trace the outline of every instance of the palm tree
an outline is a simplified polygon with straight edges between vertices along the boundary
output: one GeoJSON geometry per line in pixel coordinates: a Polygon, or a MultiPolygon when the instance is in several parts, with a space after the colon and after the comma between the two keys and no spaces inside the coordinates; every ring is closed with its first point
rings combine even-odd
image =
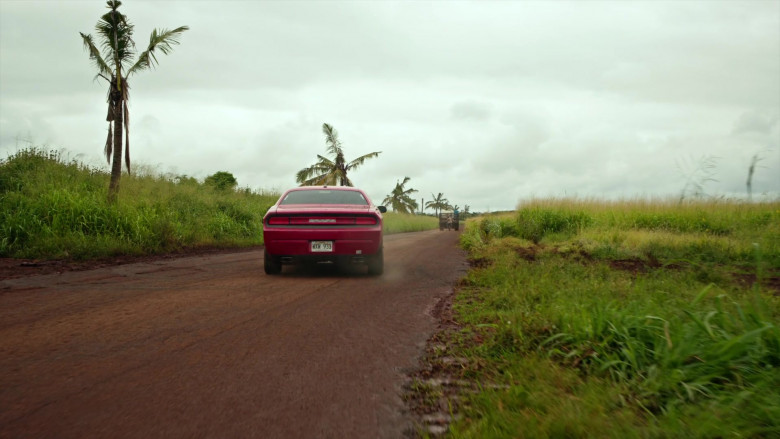
{"type": "Polygon", "coordinates": [[[409,177],[405,177],[403,182],[398,182],[392,192],[383,200],[382,204],[391,206],[394,212],[407,213],[413,213],[418,206],[417,202],[411,198],[411,194],[418,191],[415,189],[405,189],[404,186],[410,179],[409,177]]]}
{"type": "Polygon", "coordinates": [[[327,152],[332,156],[332,160],[317,154],[318,159],[317,163],[309,167],[301,169],[296,175],[296,180],[301,186],[328,185],[353,186],[352,182],[347,175],[348,171],[356,169],[363,164],[366,159],[377,157],[381,152],[373,152],[362,156],[347,163],[344,157],[343,149],[338,137],[336,130],[329,124],[323,123],[322,130],[326,137],[327,152]]]}
{"type": "Polygon", "coordinates": [[[107,120],[110,124],[104,151],[108,162],[112,166],[108,197],[109,201],[114,201],[118,193],[121,173],[123,129],[127,134],[125,138],[125,162],[129,174],[130,171],[129,138],[129,113],[127,105],[129,85],[127,80],[132,74],[152,68],[158,63],[155,52],[167,54],[173,50],[173,45],[179,44],[178,38],[188,27],[182,26],[172,30],[160,29],[153,30],[147,49],[139,55],[133,64],[132,59],[136,53],[134,40],[132,39],[134,26],[117,9],[122,5],[120,0],[107,0],[109,12],[103,15],[98,22],[95,29],[100,39],[101,52],[96,45],[91,35],[80,32],[84,46],[98,71],[95,79],[101,78],[109,82],[107,120]]]}
{"type": "Polygon", "coordinates": [[[443,210],[449,208],[449,201],[443,197],[443,193],[438,193],[437,197],[432,194],[433,199],[425,204],[425,208],[433,208],[437,217],[440,210],[443,210]]]}

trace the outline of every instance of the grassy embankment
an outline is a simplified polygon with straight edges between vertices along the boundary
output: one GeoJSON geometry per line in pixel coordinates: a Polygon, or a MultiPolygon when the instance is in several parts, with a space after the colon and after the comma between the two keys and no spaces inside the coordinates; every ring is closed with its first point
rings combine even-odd
{"type": "Polygon", "coordinates": [[[438,229],[439,222],[437,217],[426,215],[416,215],[404,214],[393,212],[388,212],[383,214],[384,222],[384,232],[387,234],[413,232],[438,229]]]}
{"type": "MultiPolygon", "coordinates": [[[[457,292],[453,311],[459,328],[442,335],[448,346],[430,355],[432,370],[440,370],[461,387],[446,399],[457,415],[449,436],[481,438],[602,437],[682,438],[695,437],[780,437],[780,203],[750,204],[733,202],[683,203],[656,201],[610,202],[563,200],[536,200],[524,205],[514,214],[469,221],[461,240],[474,265],[457,292]]],[[[419,380],[411,386],[433,407],[450,390],[429,380],[419,380]]]]}
{"type": "MultiPolygon", "coordinates": [[[[262,244],[262,217],[278,197],[278,193],[243,190],[218,190],[193,179],[159,175],[137,168],[132,175],[123,175],[118,202],[112,205],[105,202],[109,176],[107,172],[64,159],[57,151],[29,148],[18,152],[0,161],[0,257],[47,259],[93,259],[121,255],[161,254],[202,247],[244,247],[262,244]]],[[[386,218],[387,233],[432,229],[439,226],[434,218],[388,214],[386,218]]]]}

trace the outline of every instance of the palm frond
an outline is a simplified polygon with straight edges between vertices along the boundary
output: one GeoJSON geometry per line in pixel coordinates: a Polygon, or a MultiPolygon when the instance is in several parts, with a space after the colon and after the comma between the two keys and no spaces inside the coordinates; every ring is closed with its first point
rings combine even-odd
{"type": "Polygon", "coordinates": [[[296,182],[304,184],[309,179],[311,175],[315,173],[315,172],[312,168],[314,167],[307,167],[309,168],[304,168],[300,170],[296,173],[296,182]]]}
{"type": "Polygon", "coordinates": [[[122,100],[125,101],[129,100],[129,85],[127,79],[123,77],[122,80],[122,87],[121,91],[122,95],[122,100]]]}
{"type": "Polygon", "coordinates": [[[318,160],[317,166],[321,166],[330,168],[334,167],[335,163],[331,160],[326,157],[323,156],[318,154],[317,157],[319,161],[318,160]]]}
{"type": "Polygon", "coordinates": [[[179,38],[184,31],[189,30],[189,26],[182,26],[172,30],[160,29],[161,30],[154,29],[150,37],[149,45],[145,51],[140,54],[138,59],[134,65],[128,70],[127,75],[129,76],[134,73],[152,68],[159,64],[154,51],[158,51],[165,55],[169,54],[173,49],[173,45],[180,45],[179,38]]]}
{"type": "Polygon", "coordinates": [[[330,186],[336,185],[336,181],[334,175],[329,173],[316,175],[314,177],[298,181],[302,186],[309,186],[332,185],[330,186]]]}
{"type": "MultiPolygon", "coordinates": [[[[114,107],[110,101],[110,97],[109,96],[109,100],[107,112],[106,121],[111,122],[115,119],[114,108],[114,107]]],[[[109,90],[109,94],[110,96],[110,92],[109,90]]]]}
{"type": "Polygon", "coordinates": [[[128,62],[135,55],[135,45],[131,38],[132,34],[132,29],[122,28],[117,28],[111,23],[100,21],[96,27],[97,33],[102,37],[101,42],[102,53],[104,57],[114,62],[118,62],[123,64],[128,62]]]}
{"type": "MultiPolygon", "coordinates": [[[[405,177],[403,181],[403,182],[400,183],[399,188],[400,196],[404,197],[408,197],[413,193],[418,192],[417,190],[412,188],[406,189],[404,187],[406,183],[410,181],[410,177],[405,177]]],[[[416,206],[416,201],[415,203],[415,208],[416,206]]]]}
{"type": "Polygon", "coordinates": [[[366,154],[353,160],[346,165],[347,170],[353,170],[357,168],[363,164],[365,160],[379,156],[380,152],[374,152],[366,154]]]}
{"type": "MultiPolygon", "coordinates": [[[[132,171],[130,169],[129,132],[129,112],[127,104],[127,100],[124,100],[123,103],[124,118],[125,140],[125,161],[128,174],[132,171]]],[[[127,90],[127,87],[123,87],[123,90],[127,90]]]]}
{"type": "Polygon", "coordinates": [[[112,122],[109,122],[109,126],[108,130],[107,139],[105,145],[104,150],[105,156],[106,154],[107,163],[110,164],[113,150],[112,145],[113,147],[113,139],[112,122]]]}
{"type": "Polygon", "coordinates": [[[405,209],[405,213],[411,213],[418,209],[418,204],[415,200],[408,196],[402,196],[401,201],[405,209]]]}
{"type": "Polygon", "coordinates": [[[322,130],[326,137],[326,143],[327,151],[334,156],[338,156],[339,154],[343,154],[337,131],[330,125],[326,123],[323,123],[322,130]]]}
{"type": "Polygon", "coordinates": [[[117,10],[122,3],[118,1],[110,0],[106,3],[109,11],[101,17],[96,26],[96,32],[102,37],[101,44],[104,59],[110,60],[117,75],[122,76],[121,71],[124,65],[129,62],[135,56],[135,44],[132,38],[134,27],[128,20],[126,16],[122,14],[117,10]]]}
{"type": "Polygon", "coordinates": [[[106,7],[111,10],[115,10],[119,8],[121,6],[122,2],[119,0],[107,0],[107,5],[106,7]]]}
{"type": "Polygon", "coordinates": [[[317,155],[318,160],[315,164],[300,170],[296,175],[296,182],[301,183],[304,185],[321,185],[328,184],[333,185],[337,184],[338,171],[339,167],[331,160],[321,155],[317,155]]]}
{"type": "Polygon", "coordinates": [[[89,57],[98,69],[98,73],[96,77],[102,77],[110,81],[109,76],[110,78],[114,73],[102,57],[98,49],[94,43],[91,35],[79,32],[82,38],[84,47],[89,53],[89,57]]]}
{"type": "Polygon", "coordinates": [[[330,175],[331,168],[316,164],[309,167],[302,169],[296,173],[296,182],[306,185],[316,184],[316,182],[322,180],[324,176],[330,175]],[[312,180],[315,183],[304,184],[312,180]]]}

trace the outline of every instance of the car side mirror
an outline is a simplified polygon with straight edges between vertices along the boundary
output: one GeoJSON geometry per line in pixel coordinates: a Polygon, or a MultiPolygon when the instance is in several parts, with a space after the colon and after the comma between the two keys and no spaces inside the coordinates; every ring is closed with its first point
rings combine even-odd
{"type": "Polygon", "coordinates": [[[377,208],[380,212],[381,213],[385,213],[387,212],[387,208],[384,206],[377,206],[377,208]]]}

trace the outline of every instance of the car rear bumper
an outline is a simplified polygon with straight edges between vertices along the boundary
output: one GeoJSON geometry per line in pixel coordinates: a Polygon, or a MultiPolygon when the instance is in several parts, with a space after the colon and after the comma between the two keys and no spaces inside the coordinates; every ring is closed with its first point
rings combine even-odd
{"type": "Polygon", "coordinates": [[[276,256],[285,256],[300,257],[305,256],[311,259],[329,259],[335,256],[360,257],[377,253],[382,247],[382,232],[381,227],[360,229],[356,228],[338,228],[321,230],[286,228],[274,228],[264,230],[264,242],[267,253],[276,256]],[[311,252],[311,241],[330,241],[334,244],[331,252],[311,252]]]}
{"type": "Polygon", "coordinates": [[[277,257],[271,256],[276,258],[280,264],[287,265],[300,265],[322,263],[333,263],[338,265],[359,264],[366,264],[368,261],[369,255],[356,255],[352,256],[346,255],[338,255],[330,254],[328,255],[290,255],[277,257]]]}

